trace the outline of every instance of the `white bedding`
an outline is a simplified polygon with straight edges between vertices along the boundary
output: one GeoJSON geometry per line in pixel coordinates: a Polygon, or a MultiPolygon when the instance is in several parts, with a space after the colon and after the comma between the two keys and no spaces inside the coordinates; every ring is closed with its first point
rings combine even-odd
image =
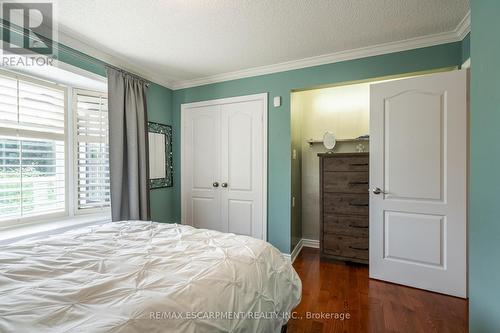
{"type": "Polygon", "coordinates": [[[300,302],[301,282],[288,260],[276,249],[266,242],[247,237],[194,228],[182,225],[135,221],[126,221],[79,229],[53,236],[26,240],[12,244],[0,246],[0,332],[242,332],[278,332],[287,319],[271,314],[289,312],[300,302]]]}

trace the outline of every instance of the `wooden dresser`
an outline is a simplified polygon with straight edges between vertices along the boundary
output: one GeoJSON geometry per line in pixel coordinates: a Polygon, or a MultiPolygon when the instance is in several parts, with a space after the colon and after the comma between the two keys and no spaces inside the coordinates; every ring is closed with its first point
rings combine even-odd
{"type": "Polygon", "coordinates": [[[369,206],[369,153],[318,153],[320,160],[320,249],[322,258],[333,259],[368,264],[369,206]]]}

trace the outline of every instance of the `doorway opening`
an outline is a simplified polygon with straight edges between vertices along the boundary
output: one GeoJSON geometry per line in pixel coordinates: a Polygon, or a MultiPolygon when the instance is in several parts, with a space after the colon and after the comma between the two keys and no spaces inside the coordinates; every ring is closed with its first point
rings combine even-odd
{"type": "Polygon", "coordinates": [[[323,137],[327,131],[335,135],[335,146],[331,151],[335,153],[355,153],[364,152],[369,154],[370,135],[370,86],[374,84],[437,73],[458,70],[457,66],[436,69],[374,78],[292,90],[291,95],[291,224],[291,255],[292,261],[303,247],[320,248],[320,193],[319,160],[318,153],[323,153],[329,150],[323,146],[323,137]]]}
{"type": "Polygon", "coordinates": [[[292,93],[291,122],[292,217],[291,225],[292,261],[302,247],[319,247],[320,258],[368,264],[371,278],[392,282],[460,297],[466,297],[466,222],[467,129],[467,71],[453,71],[373,82],[366,82],[328,88],[314,89],[292,93]]]}
{"type": "Polygon", "coordinates": [[[369,126],[370,82],[363,82],[354,84],[298,91],[292,92],[291,96],[292,182],[292,202],[291,241],[292,249],[299,249],[303,246],[319,247],[321,234],[321,207],[320,202],[321,190],[320,159],[317,154],[328,152],[344,154],[348,153],[369,152],[369,126]],[[331,149],[325,148],[323,140],[325,133],[331,133],[335,139],[335,146],[331,149]]]}

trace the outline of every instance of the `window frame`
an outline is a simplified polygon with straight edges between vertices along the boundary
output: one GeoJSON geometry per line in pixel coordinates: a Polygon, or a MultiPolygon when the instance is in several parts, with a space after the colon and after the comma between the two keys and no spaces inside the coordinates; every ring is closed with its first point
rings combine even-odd
{"type": "MultiPolygon", "coordinates": [[[[96,97],[102,97],[103,95],[108,99],[107,92],[94,91],[86,89],[72,88],[72,113],[72,142],[73,140],[72,148],[73,152],[72,155],[73,161],[72,165],[73,171],[72,178],[73,176],[73,198],[72,202],[74,215],[82,215],[100,213],[104,212],[109,214],[111,211],[111,206],[104,207],[100,207],[88,209],[79,209],[78,206],[78,137],[77,123],[78,119],[77,113],[78,111],[77,102],[78,102],[77,97],[79,93],[96,97]]],[[[109,145],[109,134],[108,136],[108,147],[109,145]]],[[[109,152],[109,146],[108,149],[109,152]]]]}
{"type": "Polygon", "coordinates": [[[63,135],[57,134],[19,129],[15,129],[0,127],[3,135],[0,136],[16,138],[58,140],[64,142],[64,160],[65,180],[64,211],[31,216],[8,219],[0,221],[0,229],[23,227],[31,225],[38,225],[44,223],[61,221],[71,219],[77,217],[94,217],[95,221],[102,220],[110,220],[111,206],[86,210],[79,210],[76,202],[77,198],[77,189],[76,184],[78,180],[76,170],[77,157],[76,152],[75,145],[77,145],[76,126],[76,98],[73,102],[74,91],[104,95],[108,93],[98,89],[94,90],[84,89],[74,86],[47,80],[29,75],[22,74],[14,70],[10,70],[0,69],[0,75],[14,79],[23,81],[51,89],[60,90],[64,93],[64,131],[63,135]]]}

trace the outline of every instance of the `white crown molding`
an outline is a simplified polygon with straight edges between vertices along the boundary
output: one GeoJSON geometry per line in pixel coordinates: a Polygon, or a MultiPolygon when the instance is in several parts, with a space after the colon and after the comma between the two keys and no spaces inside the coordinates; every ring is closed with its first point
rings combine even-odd
{"type": "MultiPolygon", "coordinates": [[[[124,57],[119,56],[102,51],[78,39],[67,34],[63,31],[59,30],[57,21],[54,22],[55,28],[55,36],[45,37],[53,38],[56,42],[73,49],[86,55],[95,58],[108,64],[125,70],[133,74],[135,74],[147,80],[161,85],[170,89],[172,89],[172,81],[166,80],[164,76],[144,69],[133,64],[124,57]]],[[[15,27],[9,26],[10,29],[14,28],[19,33],[23,33],[19,27],[13,26],[15,27]]],[[[0,27],[5,28],[4,23],[0,21],[0,27]]],[[[75,56],[79,57],[76,53],[75,56]]]]}
{"type": "Polygon", "coordinates": [[[227,81],[298,69],[351,60],[420,48],[460,41],[470,32],[470,10],[453,31],[413,38],[405,40],[380,44],[361,48],[343,51],[312,57],[279,63],[271,65],[257,67],[199,78],[190,80],[178,81],[174,81],[172,89],[176,90],[227,81]]]}
{"type": "Polygon", "coordinates": [[[449,33],[436,34],[423,37],[419,37],[397,42],[392,42],[366,47],[351,50],[332,53],[303,59],[284,62],[272,65],[258,67],[200,78],[196,79],[174,82],[173,89],[175,90],[193,87],[215,83],[263,75],[304,68],[339,62],[403,51],[453,42],[459,41],[455,32],[447,32],[449,33]]]}
{"type": "Polygon", "coordinates": [[[471,14],[470,9],[462,20],[457,26],[454,31],[457,35],[459,39],[459,40],[463,40],[471,30],[471,14]]]}
{"type": "Polygon", "coordinates": [[[59,30],[57,34],[58,36],[57,40],[59,43],[102,61],[110,65],[124,69],[147,80],[161,85],[170,89],[172,89],[173,85],[172,81],[166,80],[164,76],[146,70],[131,63],[130,61],[123,57],[101,51],[88,44],[65,33],[59,30]]]}
{"type": "Polygon", "coordinates": [[[170,89],[176,90],[227,81],[263,75],[345,61],[380,55],[460,41],[470,32],[471,28],[470,10],[453,31],[430,35],[354,49],[280,63],[224,73],[188,80],[180,80],[166,79],[163,75],[146,70],[144,68],[134,65],[130,61],[123,57],[101,51],[83,42],[60,31],[58,41],[63,44],[88,55],[114,66],[122,68],[145,79],[159,84],[170,89]]]}

